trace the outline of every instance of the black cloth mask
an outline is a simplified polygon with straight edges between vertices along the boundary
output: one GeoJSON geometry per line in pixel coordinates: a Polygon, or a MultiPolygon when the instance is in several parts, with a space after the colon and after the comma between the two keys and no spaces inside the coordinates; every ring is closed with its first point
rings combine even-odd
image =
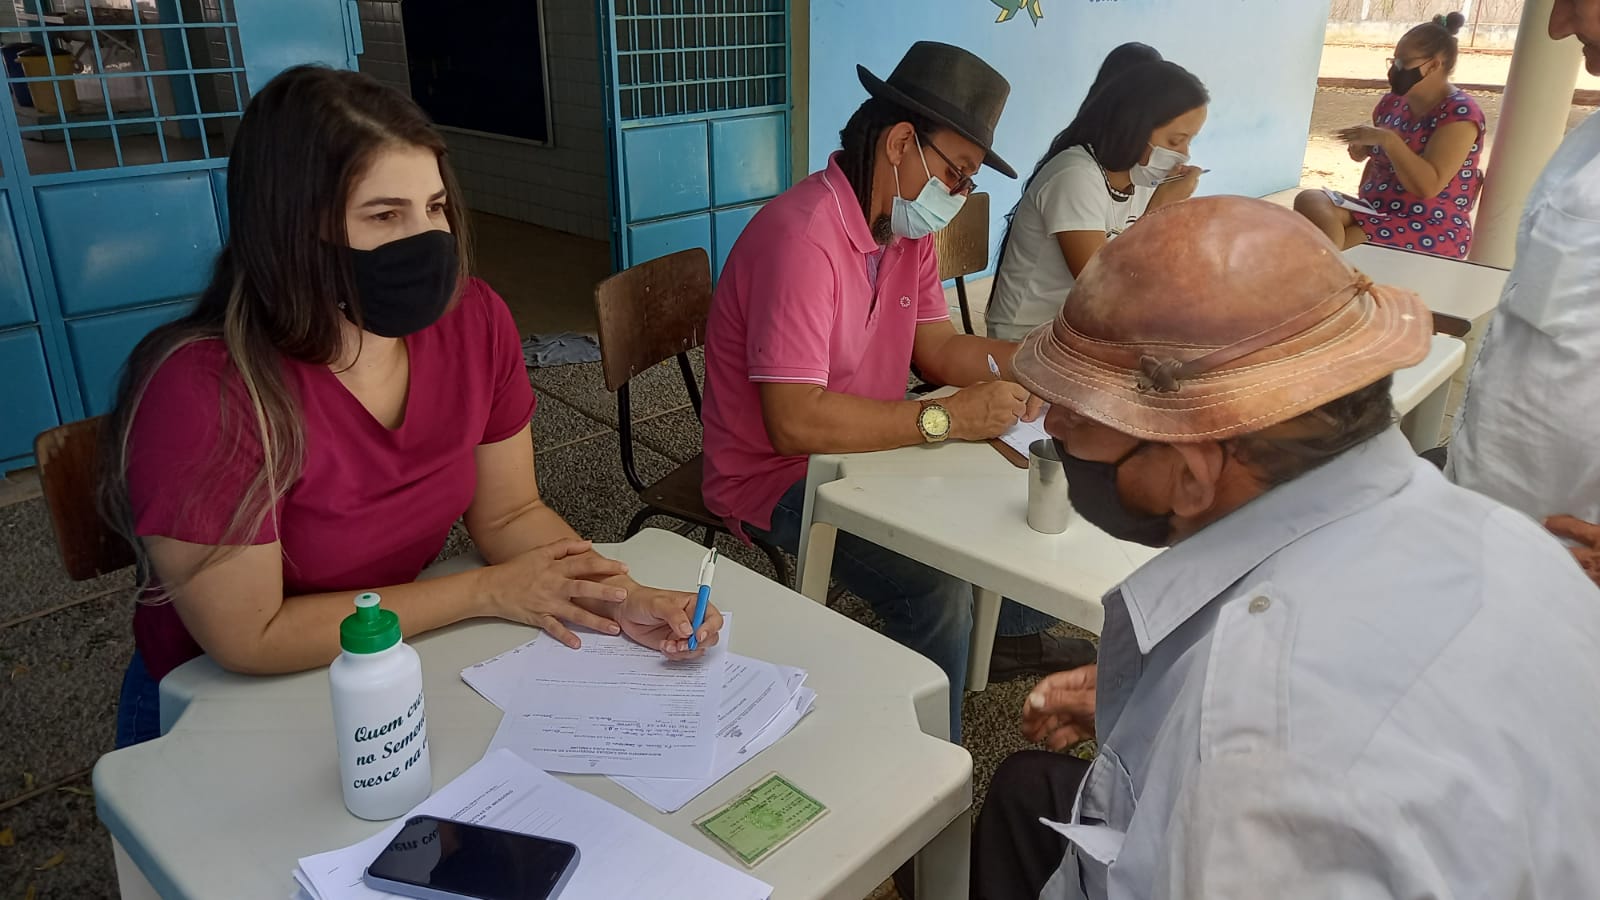
{"type": "MultiPolygon", "coordinates": [[[[459,261],[455,235],[441,230],[428,231],[387,243],[370,250],[347,249],[354,276],[360,310],[360,327],[382,337],[399,338],[418,332],[437,322],[447,309],[456,289],[459,261]]],[[[355,322],[352,311],[346,308],[345,315],[355,322]]]]}
{"type": "Polygon", "coordinates": [[[1170,543],[1171,527],[1168,515],[1139,513],[1129,509],[1122,500],[1116,483],[1120,466],[1147,446],[1149,442],[1141,442],[1114,462],[1100,462],[1081,459],[1070,454],[1058,439],[1052,439],[1065,471],[1068,485],[1069,503],[1084,519],[1115,538],[1152,547],[1165,547],[1170,543]]]}
{"type": "Polygon", "coordinates": [[[1388,81],[1393,93],[1400,96],[1404,96],[1420,82],[1424,77],[1420,70],[1423,64],[1407,69],[1400,69],[1397,63],[1390,67],[1388,74],[1388,81]]]}

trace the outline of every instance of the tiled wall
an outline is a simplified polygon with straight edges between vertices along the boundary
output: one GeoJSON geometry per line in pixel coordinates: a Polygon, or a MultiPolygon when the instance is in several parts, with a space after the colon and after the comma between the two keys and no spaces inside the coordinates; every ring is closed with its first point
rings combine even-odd
{"type": "MultiPolygon", "coordinates": [[[[547,0],[543,3],[553,145],[544,146],[477,135],[446,132],[454,165],[473,209],[601,240],[610,239],[607,162],[595,6],[590,0],[547,0]]],[[[366,54],[361,58],[361,69],[399,88],[409,90],[400,6],[396,0],[359,0],[366,54]]]]}
{"type": "Polygon", "coordinates": [[[365,53],[358,58],[360,70],[409,95],[410,86],[400,4],[399,0],[357,0],[365,53]]]}

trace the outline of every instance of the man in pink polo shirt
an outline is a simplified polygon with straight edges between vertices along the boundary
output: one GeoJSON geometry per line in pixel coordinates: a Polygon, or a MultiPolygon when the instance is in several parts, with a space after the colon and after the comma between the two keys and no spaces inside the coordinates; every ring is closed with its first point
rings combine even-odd
{"type": "MultiPolygon", "coordinates": [[[[880,450],[948,439],[985,440],[1038,413],[1037,403],[1009,377],[1016,344],[956,333],[950,322],[931,235],[949,222],[971,190],[980,164],[1014,178],[1016,174],[990,147],[1010,85],[997,71],[964,49],[923,41],[911,48],[886,82],[857,67],[870,98],[852,116],[828,165],[767,204],[753,219],[727,257],[710,315],[706,347],[704,495],[708,508],[733,526],[794,552],[798,544],[808,454],[880,450]],[[907,376],[913,362],[925,379],[963,388],[938,402],[906,400],[907,376]],[[990,356],[1000,365],[999,379],[990,371],[990,356]]],[[[939,664],[950,680],[952,739],[958,740],[971,620],[971,591],[966,583],[866,542],[840,535],[834,574],[881,615],[888,635],[939,664]]]]}

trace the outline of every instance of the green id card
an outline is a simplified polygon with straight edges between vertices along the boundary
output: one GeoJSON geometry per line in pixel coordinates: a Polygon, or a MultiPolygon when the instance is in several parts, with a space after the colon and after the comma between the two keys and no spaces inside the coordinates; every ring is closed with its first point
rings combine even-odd
{"type": "Polygon", "coordinates": [[[767,775],[745,793],[695,822],[697,828],[729,851],[748,867],[754,867],[774,851],[828,812],[825,806],[796,787],[784,777],[774,772],[767,775]]]}

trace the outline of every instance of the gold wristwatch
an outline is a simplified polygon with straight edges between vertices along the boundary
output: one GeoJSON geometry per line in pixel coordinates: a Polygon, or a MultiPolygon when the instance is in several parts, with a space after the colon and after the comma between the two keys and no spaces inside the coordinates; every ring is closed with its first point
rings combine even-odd
{"type": "Polygon", "coordinates": [[[933,399],[923,399],[917,420],[917,426],[925,442],[932,443],[942,442],[949,437],[951,428],[951,419],[947,409],[933,399]]]}

